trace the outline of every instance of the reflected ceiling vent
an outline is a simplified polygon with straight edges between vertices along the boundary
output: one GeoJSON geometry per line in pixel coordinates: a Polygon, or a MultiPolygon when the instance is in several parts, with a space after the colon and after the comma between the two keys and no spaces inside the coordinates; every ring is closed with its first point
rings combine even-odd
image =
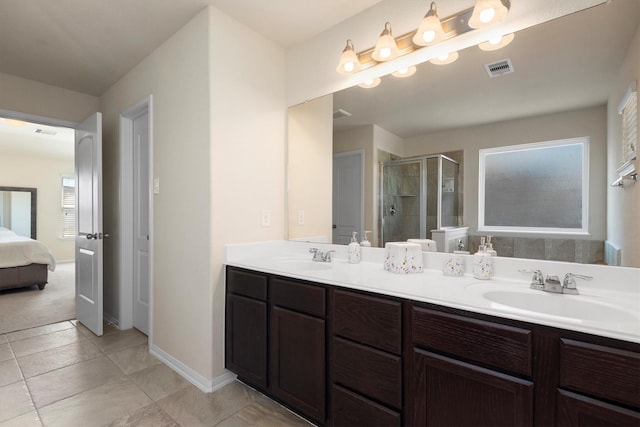
{"type": "Polygon", "coordinates": [[[34,131],[37,133],[45,135],[53,136],[57,134],[55,131],[46,129],[39,128],[34,131]]]}
{"type": "Polygon", "coordinates": [[[352,114],[347,111],[343,109],[339,109],[333,112],[333,120],[346,117],[350,117],[352,114]]]}
{"type": "Polygon", "coordinates": [[[485,68],[488,74],[491,78],[500,76],[506,74],[513,73],[514,71],[513,65],[510,59],[502,60],[487,64],[485,64],[485,68]]]}

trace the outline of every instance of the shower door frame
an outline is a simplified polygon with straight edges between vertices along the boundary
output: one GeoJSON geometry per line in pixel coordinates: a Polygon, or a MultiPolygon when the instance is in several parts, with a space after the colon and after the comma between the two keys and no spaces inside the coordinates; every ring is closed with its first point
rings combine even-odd
{"type": "MultiPolygon", "coordinates": [[[[426,221],[427,207],[427,160],[437,158],[438,160],[438,174],[437,193],[436,197],[437,203],[437,210],[436,229],[442,229],[442,190],[443,176],[442,168],[443,158],[459,166],[459,162],[443,154],[436,154],[434,155],[429,155],[412,157],[381,163],[380,180],[380,198],[379,202],[380,216],[380,240],[384,245],[385,241],[385,235],[384,231],[385,227],[385,194],[384,190],[385,168],[391,166],[414,163],[418,162],[420,165],[420,234],[419,239],[427,239],[426,221]]],[[[460,185],[458,181],[456,188],[460,185]]]]}

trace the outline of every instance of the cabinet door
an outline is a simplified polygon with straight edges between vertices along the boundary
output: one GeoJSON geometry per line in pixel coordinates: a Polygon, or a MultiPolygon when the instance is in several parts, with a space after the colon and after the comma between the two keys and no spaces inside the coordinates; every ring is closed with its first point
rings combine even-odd
{"type": "Polygon", "coordinates": [[[226,367],[248,383],[262,389],[267,388],[267,303],[236,295],[228,295],[226,306],[226,367]]]}
{"type": "Polygon", "coordinates": [[[640,413],[636,412],[577,394],[561,390],[558,390],[558,416],[557,425],[563,427],[578,427],[595,426],[604,427],[608,426],[613,427],[619,427],[632,426],[636,427],[640,425],[640,413]]]}
{"type": "Polygon", "coordinates": [[[325,320],[306,315],[278,307],[273,307],[271,315],[271,361],[270,368],[271,388],[273,395],[311,419],[323,424],[325,419],[325,320]]]}
{"type": "Polygon", "coordinates": [[[417,426],[446,426],[450,427],[485,426],[489,427],[506,426],[533,426],[533,386],[531,382],[418,349],[414,349],[413,358],[414,367],[413,400],[413,413],[409,424],[417,426]]]}

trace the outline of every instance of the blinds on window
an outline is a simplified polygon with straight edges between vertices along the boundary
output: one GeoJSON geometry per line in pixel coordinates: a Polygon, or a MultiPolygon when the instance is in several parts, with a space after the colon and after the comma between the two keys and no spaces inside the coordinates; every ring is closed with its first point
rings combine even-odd
{"type": "Polygon", "coordinates": [[[637,82],[632,82],[629,86],[618,108],[618,112],[622,117],[622,145],[623,161],[627,162],[633,159],[637,153],[638,137],[638,109],[637,86],[637,82]]]}
{"type": "Polygon", "coordinates": [[[62,182],[62,214],[61,218],[62,238],[73,238],[76,234],[76,204],[75,181],[75,177],[63,177],[62,182]]]}

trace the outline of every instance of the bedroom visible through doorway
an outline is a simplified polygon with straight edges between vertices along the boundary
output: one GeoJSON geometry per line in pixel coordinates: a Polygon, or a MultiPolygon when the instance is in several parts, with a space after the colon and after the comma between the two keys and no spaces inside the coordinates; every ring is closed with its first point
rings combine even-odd
{"type": "Polygon", "coordinates": [[[75,314],[75,195],[74,128],[65,126],[56,126],[17,119],[12,113],[0,116],[0,186],[12,191],[7,191],[0,193],[0,230],[4,232],[0,239],[0,245],[3,255],[0,260],[0,290],[0,321],[0,333],[24,329],[74,318],[75,314]],[[32,243],[21,241],[34,238],[43,245],[55,261],[28,258],[31,254],[17,256],[14,246],[32,243]],[[39,290],[41,276],[29,277],[30,273],[21,273],[28,264],[46,265],[40,270],[48,273],[47,284],[43,290],[39,290]],[[32,196],[31,203],[27,203],[19,196],[25,193],[22,189],[29,189],[32,196]]]}

